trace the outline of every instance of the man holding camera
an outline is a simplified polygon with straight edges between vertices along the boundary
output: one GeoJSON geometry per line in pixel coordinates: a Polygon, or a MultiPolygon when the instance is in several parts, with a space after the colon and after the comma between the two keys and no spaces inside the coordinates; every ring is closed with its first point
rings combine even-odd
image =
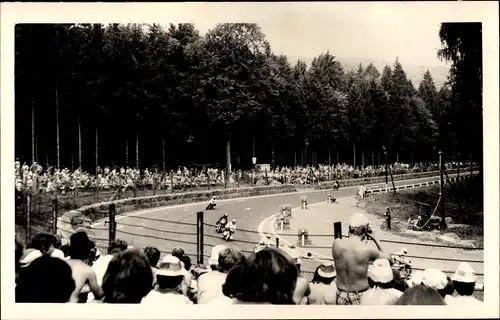
{"type": "Polygon", "coordinates": [[[361,294],[369,289],[368,278],[367,274],[369,263],[377,259],[386,259],[391,261],[390,254],[383,252],[379,242],[371,235],[372,231],[369,225],[369,221],[365,215],[360,213],[356,213],[351,216],[349,224],[349,237],[342,239],[335,239],[332,248],[332,253],[337,272],[336,283],[338,289],[336,295],[336,304],[341,305],[360,305],[361,294]],[[368,244],[368,240],[373,240],[376,248],[368,244]]]}

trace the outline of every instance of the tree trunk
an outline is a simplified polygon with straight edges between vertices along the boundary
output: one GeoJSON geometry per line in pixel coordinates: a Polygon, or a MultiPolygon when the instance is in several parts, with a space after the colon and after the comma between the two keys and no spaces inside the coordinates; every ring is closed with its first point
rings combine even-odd
{"type": "Polygon", "coordinates": [[[79,116],[78,118],[78,163],[80,170],[82,167],[82,141],[81,124],[81,120],[79,116]]]}
{"type": "Polygon", "coordinates": [[[162,170],[164,171],[166,170],[166,166],[165,149],[165,139],[163,139],[162,142],[162,170]]]}
{"type": "Polygon", "coordinates": [[[57,167],[59,170],[60,166],[60,150],[59,131],[59,109],[58,90],[58,86],[57,81],[56,79],[55,86],[55,93],[56,113],[56,139],[57,159],[57,167]]]}
{"type": "Polygon", "coordinates": [[[271,150],[272,156],[272,169],[274,172],[275,164],[275,155],[274,142],[271,142],[271,144],[272,152],[271,150]]]}
{"type": "Polygon", "coordinates": [[[362,145],[362,157],[361,155],[362,159],[361,157],[362,163],[362,167],[364,170],[365,164],[365,159],[364,148],[362,145]]]}
{"type": "Polygon", "coordinates": [[[336,160],[338,166],[339,163],[339,154],[338,145],[336,148],[336,160]]]}
{"type": "Polygon", "coordinates": [[[227,174],[227,178],[229,178],[229,176],[231,173],[231,157],[230,142],[230,138],[228,138],[226,144],[226,162],[227,174]]]}
{"type": "Polygon", "coordinates": [[[138,130],[136,130],[136,168],[138,169],[140,168],[139,155],[139,137],[138,130]]]}
{"type": "Polygon", "coordinates": [[[255,134],[253,134],[252,139],[252,157],[256,157],[255,146],[255,134]]]}
{"type": "Polygon", "coordinates": [[[294,154],[294,167],[297,167],[297,152],[295,149],[294,154]]]}
{"type": "Polygon", "coordinates": [[[301,165],[304,166],[304,152],[302,147],[301,150],[301,165]]]}
{"type": "Polygon", "coordinates": [[[33,95],[31,101],[31,105],[32,127],[32,163],[35,162],[35,120],[34,101],[34,97],[33,95]]]}
{"type": "Polygon", "coordinates": [[[353,143],[353,165],[355,169],[356,167],[356,145],[357,144],[353,143]]]}
{"type": "Polygon", "coordinates": [[[372,168],[375,168],[375,164],[374,153],[374,149],[372,145],[371,152],[371,162],[372,168]]]}
{"type": "Polygon", "coordinates": [[[96,123],[95,132],[95,159],[96,173],[97,175],[97,169],[99,165],[98,162],[98,127],[96,123]]]}
{"type": "Polygon", "coordinates": [[[331,149],[329,146],[328,151],[328,164],[330,168],[331,166],[331,149]]]}
{"type": "Polygon", "coordinates": [[[125,153],[126,153],[125,158],[125,167],[128,168],[129,160],[129,147],[128,149],[129,144],[128,137],[126,138],[125,153]]]}
{"type": "Polygon", "coordinates": [[[412,147],[411,154],[411,163],[413,166],[414,162],[414,152],[412,147]]]}
{"type": "Polygon", "coordinates": [[[396,154],[396,162],[399,163],[399,151],[397,151],[396,154]]]}
{"type": "Polygon", "coordinates": [[[380,166],[381,162],[380,161],[380,151],[377,151],[377,166],[380,166]]]}

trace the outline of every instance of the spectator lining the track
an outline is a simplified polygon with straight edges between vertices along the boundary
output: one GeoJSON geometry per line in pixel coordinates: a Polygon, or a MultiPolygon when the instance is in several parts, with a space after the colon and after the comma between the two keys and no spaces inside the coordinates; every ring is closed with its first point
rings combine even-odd
{"type": "Polygon", "coordinates": [[[29,249],[34,249],[40,251],[43,255],[47,254],[53,257],[63,259],[65,254],[60,250],[56,248],[58,243],[57,239],[54,235],[45,233],[39,233],[33,237],[27,247],[29,249]]]}
{"type": "Polygon", "coordinates": [[[456,296],[448,295],[445,298],[446,303],[450,305],[464,306],[467,305],[473,306],[478,305],[478,306],[483,304],[481,301],[472,296],[474,292],[475,288],[476,281],[474,273],[474,269],[466,262],[461,262],[453,276],[450,278],[453,282],[453,287],[456,292],[456,296]]]}
{"type": "Polygon", "coordinates": [[[75,289],[75,281],[73,280],[72,271],[70,267],[64,260],[47,255],[43,255],[30,263],[27,267],[20,271],[19,278],[15,291],[15,300],[19,303],[65,303],[70,301],[70,298],[75,289]]]}
{"type": "Polygon", "coordinates": [[[310,288],[311,292],[308,297],[308,304],[315,305],[330,305],[335,304],[336,291],[337,289],[334,280],[336,276],[335,268],[333,262],[324,262],[316,268],[313,278],[310,284],[310,288]]]}
{"type": "Polygon", "coordinates": [[[229,301],[224,301],[230,299],[224,295],[222,291],[222,286],[226,280],[227,276],[231,269],[237,265],[241,265],[245,261],[245,257],[239,249],[223,246],[217,246],[212,249],[212,254],[210,260],[210,266],[216,266],[215,270],[203,274],[198,277],[197,284],[198,285],[197,292],[197,304],[216,303],[232,303],[229,301]]]}
{"type": "Polygon", "coordinates": [[[291,244],[283,248],[284,250],[285,256],[289,257],[296,266],[299,273],[299,277],[297,279],[296,287],[295,287],[293,299],[296,304],[307,304],[307,298],[311,291],[310,287],[309,282],[305,277],[301,276],[301,267],[302,261],[298,249],[295,245],[291,244]]]}
{"type": "Polygon", "coordinates": [[[183,268],[179,259],[172,255],[166,255],[160,263],[156,276],[156,281],[157,283],[154,289],[146,295],[142,301],[143,304],[171,305],[174,306],[180,304],[192,304],[192,303],[187,296],[181,293],[181,287],[184,277],[183,268]]]}
{"type": "Polygon", "coordinates": [[[444,299],[447,295],[451,295],[453,293],[453,289],[451,279],[444,274],[441,270],[432,268],[424,270],[422,277],[422,284],[423,284],[438,291],[438,292],[444,299]]]}
{"type": "Polygon", "coordinates": [[[378,259],[373,262],[373,267],[368,271],[369,283],[371,288],[361,296],[361,305],[384,305],[393,303],[402,295],[401,291],[394,289],[394,275],[388,260],[384,259],[378,259]]]}
{"type": "Polygon", "coordinates": [[[332,246],[332,253],[337,271],[336,283],[337,287],[336,300],[336,304],[341,305],[355,305],[360,304],[361,294],[369,289],[367,271],[370,262],[379,259],[386,259],[390,261],[390,255],[382,251],[380,244],[374,237],[369,234],[369,221],[365,215],[360,213],[356,213],[351,216],[349,224],[349,238],[335,239],[332,246]],[[378,249],[375,249],[367,244],[368,239],[372,239],[378,249]]]}
{"type": "Polygon", "coordinates": [[[73,277],[75,281],[75,289],[71,297],[71,302],[87,302],[87,292],[82,290],[86,284],[87,284],[95,299],[100,300],[103,296],[103,292],[98,283],[95,271],[85,262],[88,261],[90,252],[92,248],[92,244],[85,232],[78,232],[73,234],[70,238],[69,257],[66,261],[71,268],[73,277]]]}
{"type": "Polygon", "coordinates": [[[174,248],[171,255],[179,259],[180,262],[182,267],[181,269],[184,275],[183,283],[182,283],[181,287],[183,294],[187,296],[189,293],[189,288],[191,288],[192,284],[191,285],[192,280],[192,276],[190,272],[186,269],[183,261],[185,254],[184,250],[181,248],[174,248]]]}
{"type": "Polygon", "coordinates": [[[422,284],[420,284],[406,290],[394,303],[394,305],[427,305],[425,306],[434,305],[446,305],[445,301],[439,293],[434,289],[426,286],[422,284]]]}
{"type": "Polygon", "coordinates": [[[153,282],[152,287],[154,287],[156,283],[156,276],[158,269],[158,265],[157,267],[160,258],[161,252],[155,247],[146,247],[144,250],[144,254],[147,256],[149,264],[150,264],[153,276],[153,282]]]}
{"type": "Polygon", "coordinates": [[[238,304],[275,304],[290,305],[295,304],[293,296],[297,280],[299,273],[296,267],[289,258],[284,253],[277,249],[271,248],[266,248],[252,255],[242,264],[236,266],[230,270],[223,286],[223,293],[228,297],[233,298],[233,303],[238,304]]]}
{"type": "Polygon", "coordinates": [[[151,284],[153,281],[152,271],[148,259],[145,254],[135,249],[129,249],[120,252],[113,257],[104,276],[102,288],[104,292],[104,303],[122,303],[135,304],[140,303],[143,298],[151,291],[151,284]]]}

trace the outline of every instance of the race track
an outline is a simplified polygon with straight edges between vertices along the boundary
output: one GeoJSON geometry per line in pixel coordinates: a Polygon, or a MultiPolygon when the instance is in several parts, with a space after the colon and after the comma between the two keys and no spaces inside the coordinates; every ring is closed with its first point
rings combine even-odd
{"type": "MultiPolygon", "coordinates": [[[[174,247],[181,247],[191,257],[192,261],[196,262],[196,212],[205,210],[206,203],[194,203],[174,206],[149,209],[131,213],[123,216],[117,216],[117,238],[125,240],[135,247],[156,246],[163,254],[170,253],[174,247]]],[[[257,229],[262,220],[277,212],[278,205],[287,203],[297,208],[300,204],[300,195],[307,195],[309,204],[324,202],[328,192],[337,198],[355,195],[358,186],[341,189],[335,192],[328,190],[306,190],[293,193],[262,196],[238,199],[219,200],[216,209],[212,211],[204,211],[204,224],[210,224],[204,226],[204,255],[206,264],[212,247],[225,242],[212,226],[223,213],[228,213],[230,219],[237,218],[237,231],[231,245],[237,246],[245,252],[250,254],[260,237],[257,229]]],[[[95,241],[102,251],[107,245],[108,229],[102,222],[94,225],[95,238],[103,240],[95,241]]],[[[436,177],[418,179],[395,182],[396,186],[412,183],[418,183],[436,180],[436,177]]],[[[366,186],[369,188],[374,188],[384,185],[380,183],[366,186]]]]}

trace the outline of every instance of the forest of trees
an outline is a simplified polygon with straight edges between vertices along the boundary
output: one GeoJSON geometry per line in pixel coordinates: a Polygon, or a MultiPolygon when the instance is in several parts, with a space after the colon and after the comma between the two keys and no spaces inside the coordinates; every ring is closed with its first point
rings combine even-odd
{"type": "Polygon", "coordinates": [[[43,165],[83,169],[92,172],[99,166],[157,167],[161,169],[192,164],[226,164],[229,160],[233,168],[250,168],[252,156],[257,156],[257,162],[278,165],[345,163],[364,165],[384,163],[383,146],[387,149],[390,162],[437,161],[437,150],[442,149],[448,157],[461,154],[462,159],[482,161],[481,23],[458,27],[454,24],[443,24],[440,33],[443,45],[438,55],[452,63],[448,82],[438,90],[427,71],[419,85],[412,84],[398,60],[379,71],[371,64],[346,72],[331,52],[322,53],[308,66],[303,62],[291,63],[286,56],[275,54],[257,24],[220,24],[202,36],[192,24],[169,25],[166,29],[158,25],[86,24],[25,24],[16,26],[15,59],[15,155],[22,162],[35,161],[43,165]]]}

